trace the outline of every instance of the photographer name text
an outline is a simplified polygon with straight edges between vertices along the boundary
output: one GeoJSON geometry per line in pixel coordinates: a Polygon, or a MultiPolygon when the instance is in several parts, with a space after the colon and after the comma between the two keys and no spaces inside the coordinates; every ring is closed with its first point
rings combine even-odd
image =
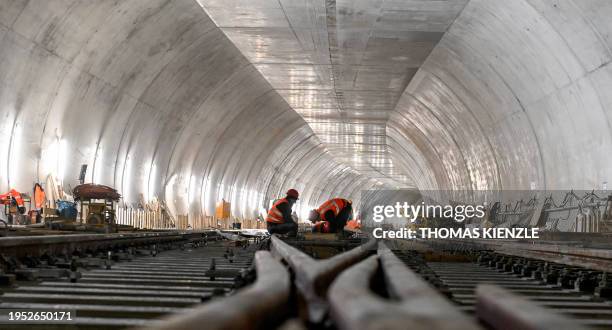
{"type": "Polygon", "coordinates": [[[414,229],[402,228],[398,230],[385,230],[379,227],[372,230],[373,236],[378,239],[415,239],[419,238],[424,239],[538,239],[539,235],[538,228],[420,228],[414,229]]]}

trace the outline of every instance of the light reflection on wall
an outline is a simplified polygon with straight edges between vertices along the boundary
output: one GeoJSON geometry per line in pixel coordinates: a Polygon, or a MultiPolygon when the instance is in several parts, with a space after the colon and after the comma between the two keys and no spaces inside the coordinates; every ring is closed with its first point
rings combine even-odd
{"type": "Polygon", "coordinates": [[[189,179],[187,190],[186,210],[187,209],[189,209],[189,205],[194,205],[197,201],[197,197],[196,193],[198,189],[197,190],[200,181],[198,176],[194,174],[192,175],[188,175],[189,179]]]}
{"type": "Polygon", "coordinates": [[[65,173],[68,159],[70,159],[69,150],[69,142],[65,139],[59,139],[59,150],[57,164],[57,174],[58,182],[63,185],[63,181],[65,177],[65,173]]]}
{"type": "Polygon", "coordinates": [[[211,180],[208,176],[204,179],[203,184],[201,190],[202,190],[201,195],[201,202],[202,208],[201,206],[201,211],[205,216],[209,216],[213,214],[214,213],[213,209],[214,205],[211,201],[212,194],[210,192],[212,188],[211,184],[211,180]]]}
{"type": "Polygon", "coordinates": [[[132,175],[133,169],[131,156],[128,153],[126,159],[122,176],[121,189],[123,196],[123,200],[128,203],[133,202],[132,197],[131,188],[133,183],[132,180],[132,175]]]}
{"type": "Polygon", "coordinates": [[[104,167],[103,157],[104,153],[103,151],[103,147],[99,146],[98,145],[97,151],[96,149],[93,171],[93,183],[102,184],[104,167]]]}
{"type": "MultiPolygon", "coordinates": [[[[8,179],[9,175],[8,170],[9,159],[8,154],[9,156],[10,145],[7,143],[0,143],[0,155],[3,155],[0,158],[0,187],[3,194],[8,188],[8,179]]],[[[0,121],[0,141],[10,141],[12,126],[13,121],[10,116],[6,116],[5,120],[0,121]]],[[[9,109],[5,109],[5,113],[11,114],[11,111],[9,109]]]]}
{"type": "Polygon", "coordinates": [[[14,186],[20,174],[21,160],[21,150],[23,150],[22,141],[22,129],[20,124],[15,124],[12,131],[10,148],[8,166],[8,180],[11,186],[14,186]]]}
{"type": "Polygon", "coordinates": [[[150,201],[156,197],[155,195],[155,191],[156,187],[158,174],[157,173],[157,166],[153,161],[152,163],[149,170],[148,179],[148,185],[146,191],[147,193],[145,197],[145,201],[150,201]]]}

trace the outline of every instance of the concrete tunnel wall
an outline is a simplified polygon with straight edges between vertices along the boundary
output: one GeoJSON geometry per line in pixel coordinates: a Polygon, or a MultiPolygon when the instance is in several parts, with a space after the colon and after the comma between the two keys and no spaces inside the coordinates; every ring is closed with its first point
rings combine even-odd
{"type": "MultiPolygon", "coordinates": [[[[128,204],[157,197],[165,199],[175,214],[211,215],[218,199],[231,201],[234,215],[251,218],[287,188],[296,187],[302,194],[300,213],[334,195],[357,199],[360,190],[381,185],[333,159],[303,119],[280,97],[193,0],[67,1],[0,0],[0,165],[0,192],[12,188],[28,192],[35,181],[44,181],[48,174],[56,176],[66,189],[76,185],[80,164],[89,164],[87,180],[117,187],[128,204]]],[[[387,124],[387,141],[397,166],[412,178],[418,188],[487,189],[548,188],[594,189],[612,177],[611,86],[612,3],[605,0],[519,0],[507,1],[471,0],[405,90],[387,124]]]]}
{"type": "Polygon", "coordinates": [[[2,0],[0,4],[0,130],[2,161],[0,165],[0,191],[15,188],[21,191],[30,191],[34,182],[43,182],[50,173],[68,190],[76,185],[80,164],[89,164],[87,181],[114,186],[122,193],[127,204],[156,197],[165,198],[174,214],[213,215],[215,202],[223,198],[232,203],[234,216],[253,218],[270,199],[279,197],[288,187],[295,187],[303,193],[302,211],[340,189],[351,195],[368,181],[341,164],[336,164],[298,114],[294,112],[214,24],[195,1],[26,1],[2,0]]]}
{"type": "Polygon", "coordinates": [[[610,64],[612,41],[612,2],[604,0],[518,0],[506,1],[472,0],[467,5],[405,90],[389,120],[387,130],[390,145],[395,151],[396,159],[420,187],[459,189],[596,189],[612,179],[612,68],[610,64]]]}

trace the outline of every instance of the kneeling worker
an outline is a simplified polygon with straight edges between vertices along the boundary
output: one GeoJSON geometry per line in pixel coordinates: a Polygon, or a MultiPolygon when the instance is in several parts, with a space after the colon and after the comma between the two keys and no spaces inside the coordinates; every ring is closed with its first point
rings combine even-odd
{"type": "Polygon", "coordinates": [[[352,203],[350,200],[339,198],[334,198],[323,203],[318,209],[314,209],[310,211],[309,220],[314,223],[313,231],[328,233],[336,233],[342,231],[348,220],[352,215],[352,203]]]}
{"type": "Polygon", "coordinates": [[[298,191],[294,189],[289,189],[286,194],[286,197],[276,201],[270,209],[266,218],[267,225],[267,229],[270,234],[285,234],[296,235],[298,226],[293,219],[292,214],[292,207],[298,199],[299,195],[298,191]]]}

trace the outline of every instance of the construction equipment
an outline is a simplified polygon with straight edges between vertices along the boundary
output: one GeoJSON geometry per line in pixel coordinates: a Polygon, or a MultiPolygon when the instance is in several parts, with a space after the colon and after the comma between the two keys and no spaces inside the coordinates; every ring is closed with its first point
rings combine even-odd
{"type": "Polygon", "coordinates": [[[21,193],[14,189],[11,189],[10,191],[4,194],[0,195],[0,204],[4,204],[4,212],[7,217],[9,224],[26,224],[28,218],[25,216],[26,210],[25,203],[30,201],[29,196],[21,193]]]}
{"type": "Polygon", "coordinates": [[[114,226],[115,224],[115,217],[114,202],[110,200],[95,201],[91,199],[82,200],[80,204],[81,212],[81,218],[85,214],[83,211],[86,206],[87,214],[85,222],[87,225],[96,226],[103,226],[107,225],[114,226]]]}
{"type": "Polygon", "coordinates": [[[81,223],[84,223],[88,227],[95,230],[101,230],[105,232],[117,232],[117,227],[115,221],[116,217],[115,204],[121,197],[119,193],[114,189],[108,186],[92,184],[81,184],[74,188],[73,192],[75,200],[79,202],[80,206],[81,223]],[[85,221],[82,220],[85,215],[85,221]]]}

